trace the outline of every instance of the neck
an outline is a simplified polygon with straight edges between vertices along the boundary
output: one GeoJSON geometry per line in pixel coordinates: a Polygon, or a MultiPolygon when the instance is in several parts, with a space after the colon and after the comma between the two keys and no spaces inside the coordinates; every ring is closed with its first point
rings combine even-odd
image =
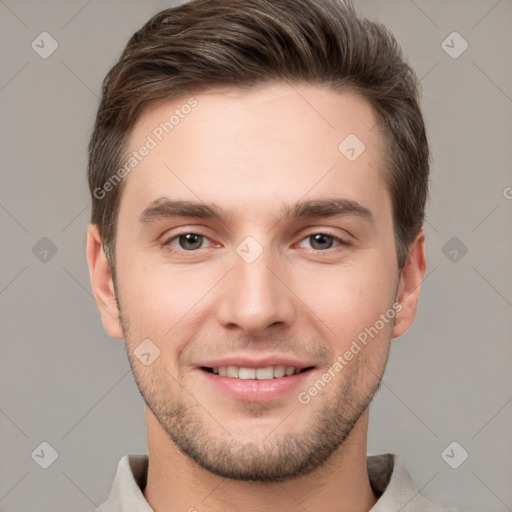
{"type": "Polygon", "coordinates": [[[143,495],[155,512],[172,512],[180,510],[194,512],[223,512],[227,510],[242,510],[246,512],[254,512],[264,510],[279,510],[283,512],[295,512],[299,510],[350,512],[368,512],[377,501],[369,482],[366,460],[366,449],[368,422],[368,408],[361,416],[348,437],[324,465],[306,475],[281,483],[269,483],[234,481],[210,473],[181,452],[169,439],[152,413],[147,408],[146,413],[149,462],[147,484],[143,495]]]}

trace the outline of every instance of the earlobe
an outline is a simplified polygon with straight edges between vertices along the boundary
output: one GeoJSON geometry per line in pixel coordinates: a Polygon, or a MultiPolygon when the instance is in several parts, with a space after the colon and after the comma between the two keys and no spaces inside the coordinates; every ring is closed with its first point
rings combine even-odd
{"type": "Polygon", "coordinates": [[[90,223],[87,233],[87,258],[90,276],[91,284],[102,320],[105,331],[111,336],[117,338],[124,338],[124,334],[122,329],[113,283],[110,266],[107,260],[102,247],[100,234],[96,225],[90,223]]]}
{"type": "Polygon", "coordinates": [[[421,230],[409,247],[408,256],[405,264],[401,272],[397,298],[397,302],[400,306],[400,310],[397,309],[396,319],[392,334],[393,338],[401,336],[409,329],[413,322],[415,317],[420,293],[421,283],[425,273],[426,267],[424,248],[425,234],[421,230]]]}

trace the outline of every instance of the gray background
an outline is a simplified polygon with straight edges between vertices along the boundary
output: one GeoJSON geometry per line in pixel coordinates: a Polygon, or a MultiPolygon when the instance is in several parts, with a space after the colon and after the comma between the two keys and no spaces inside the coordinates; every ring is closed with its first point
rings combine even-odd
{"type": "MultiPolygon", "coordinates": [[[[2,129],[0,216],[2,227],[0,289],[2,341],[0,359],[0,511],[77,511],[92,508],[107,496],[119,460],[125,453],[146,451],[143,404],[130,373],[122,342],[105,335],[91,292],[85,256],[86,228],[91,205],[85,179],[87,143],[97,106],[100,83],[132,33],[154,13],[173,4],[170,0],[60,1],[0,0],[2,66],[0,74],[2,129]],[[45,30],[59,43],[56,51],[44,60],[30,45],[45,30]],[[55,449],[59,456],[47,470],[38,466],[50,457],[50,449],[38,446],[45,441],[55,449]]],[[[433,152],[431,199],[426,227],[428,267],[416,322],[407,334],[394,341],[382,387],[372,407],[368,453],[398,452],[425,496],[469,510],[492,512],[512,511],[512,271],[512,148],[512,2],[508,0],[454,1],[384,0],[355,3],[359,11],[386,24],[395,34],[405,54],[422,79],[424,111],[433,152]],[[470,455],[458,469],[452,469],[440,454],[455,440],[460,446],[449,452],[453,464],[461,461],[462,447],[470,455]],[[446,37],[456,30],[470,46],[456,59],[447,54],[461,51],[463,40],[446,37]]]]}

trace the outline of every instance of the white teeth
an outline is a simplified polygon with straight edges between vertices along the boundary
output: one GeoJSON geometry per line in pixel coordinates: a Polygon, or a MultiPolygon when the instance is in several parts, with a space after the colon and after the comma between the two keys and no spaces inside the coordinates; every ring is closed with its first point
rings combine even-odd
{"type": "Polygon", "coordinates": [[[294,367],[288,367],[281,365],[258,368],[236,367],[238,366],[229,365],[231,366],[217,367],[213,368],[213,373],[222,376],[226,376],[232,378],[237,378],[245,380],[249,379],[268,380],[275,378],[280,378],[285,376],[289,376],[300,373],[301,370],[294,367]]]}
{"type": "Polygon", "coordinates": [[[238,378],[239,376],[239,369],[235,366],[228,366],[226,376],[233,378],[238,378]]]}
{"type": "Polygon", "coordinates": [[[274,368],[274,377],[279,378],[279,377],[283,377],[285,374],[286,367],[284,365],[280,365],[275,367],[274,368]]]}
{"type": "Polygon", "coordinates": [[[256,375],[256,369],[252,368],[243,368],[243,367],[239,369],[239,373],[238,378],[241,379],[255,379],[256,375]]]}
{"type": "Polygon", "coordinates": [[[274,377],[274,372],[273,367],[267,367],[265,368],[260,368],[256,369],[256,379],[262,380],[273,379],[274,377]]]}

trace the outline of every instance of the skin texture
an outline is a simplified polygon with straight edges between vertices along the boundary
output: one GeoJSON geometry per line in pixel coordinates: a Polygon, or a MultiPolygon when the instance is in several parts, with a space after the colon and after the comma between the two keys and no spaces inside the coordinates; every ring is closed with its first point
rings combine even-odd
{"type": "MultiPolygon", "coordinates": [[[[93,288],[106,332],[115,338],[125,338],[128,356],[138,387],[146,403],[149,467],[145,497],[156,512],[195,509],[199,511],[262,510],[368,511],[377,500],[369,484],[366,463],[368,406],[382,379],[392,338],[402,335],[413,323],[425,268],[423,231],[410,246],[406,267],[399,273],[393,233],[392,207],[383,169],[383,140],[373,110],[362,97],[310,85],[272,84],[249,91],[221,90],[194,95],[198,105],[128,174],[121,201],[116,242],[117,287],[113,282],[96,226],[89,226],[87,254],[93,288]],[[232,398],[211,385],[198,364],[232,354],[292,356],[315,366],[298,388],[272,401],[248,401],[232,398]],[[230,213],[224,219],[171,217],[140,223],[140,215],[151,202],[164,197],[215,204],[230,213]],[[349,348],[357,336],[398,302],[395,315],[307,405],[298,401],[298,392],[308,390],[349,348]],[[281,209],[301,201],[336,198],[354,201],[371,211],[372,220],[353,213],[338,216],[280,220],[281,209]],[[364,153],[351,162],[337,148],[350,133],[365,143],[364,153]],[[135,356],[134,350],[147,337],[161,351],[148,367],[135,356]],[[237,253],[237,247],[250,235],[263,251],[251,264],[237,253]],[[192,249],[180,234],[197,233],[192,249]],[[319,238],[312,235],[321,233],[340,238],[319,238]]],[[[138,149],[155,128],[190,98],[186,97],[146,108],[130,136],[130,150],[138,149]]]]}

